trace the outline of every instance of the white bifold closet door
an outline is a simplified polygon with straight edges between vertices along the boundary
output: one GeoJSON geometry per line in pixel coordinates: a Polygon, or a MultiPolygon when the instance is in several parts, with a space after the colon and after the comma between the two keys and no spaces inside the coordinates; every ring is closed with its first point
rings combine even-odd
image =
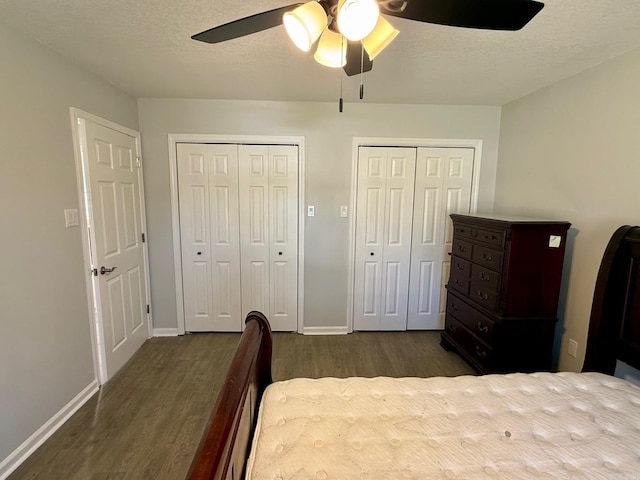
{"type": "Polygon", "coordinates": [[[470,213],[474,149],[469,148],[418,148],[415,181],[415,191],[412,236],[407,329],[444,329],[444,312],[446,292],[444,286],[449,276],[450,256],[453,230],[449,213],[470,213]]]}
{"type": "Polygon", "coordinates": [[[406,330],[411,238],[411,226],[416,158],[416,148],[397,148],[359,147],[358,177],[354,293],[354,330],[406,330]]]}
{"type": "Polygon", "coordinates": [[[442,329],[443,320],[440,306],[448,270],[449,259],[447,253],[451,247],[451,228],[450,213],[468,213],[470,209],[474,149],[468,148],[436,148],[360,147],[358,163],[358,187],[356,213],[356,245],[355,249],[353,330],[442,329]]]}
{"type": "Polygon", "coordinates": [[[297,329],[297,260],[298,256],[297,219],[298,211],[297,198],[298,154],[296,146],[266,146],[215,144],[177,144],[177,155],[185,331],[242,331],[245,315],[252,310],[259,310],[267,315],[274,330],[292,331],[297,329]]]}

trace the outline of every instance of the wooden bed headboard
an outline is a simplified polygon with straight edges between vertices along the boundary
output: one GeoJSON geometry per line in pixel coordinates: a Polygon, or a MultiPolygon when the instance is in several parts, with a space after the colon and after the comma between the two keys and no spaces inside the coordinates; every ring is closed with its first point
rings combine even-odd
{"type": "Polygon", "coordinates": [[[255,311],[249,313],[245,321],[246,326],[208,423],[187,477],[191,480],[239,480],[244,478],[244,469],[257,417],[259,403],[265,388],[272,382],[271,369],[272,347],[271,331],[269,323],[262,313],[255,311]]]}
{"type": "Polygon", "coordinates": [[[597,279],[593,298],[586,354],[583,371],[596,371],[613,375],[618,358],[636,369],[640,368],[640,226],[622,226],[614,232],[604,253],[597,279]]]}

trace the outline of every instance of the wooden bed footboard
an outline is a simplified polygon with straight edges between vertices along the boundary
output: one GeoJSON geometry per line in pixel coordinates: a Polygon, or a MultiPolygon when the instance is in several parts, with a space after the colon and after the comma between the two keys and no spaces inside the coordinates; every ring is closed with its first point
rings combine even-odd
{"type": "Polygon", "coordinates": [[[239,480],[243,477],[261,398],[265,388],[272,382],[271,369],[272,346],[271,331],[267,318],[260,312],[254,311],[249,313],[245,321],[246,326],[224,383],[220,392],[187,477],[191,480],[239,480]]]}

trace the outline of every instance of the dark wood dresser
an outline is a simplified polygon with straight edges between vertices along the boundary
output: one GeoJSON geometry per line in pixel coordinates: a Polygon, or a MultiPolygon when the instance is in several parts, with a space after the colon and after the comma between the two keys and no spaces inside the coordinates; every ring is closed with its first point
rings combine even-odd
{"type": "Polygon", "coordinates": [[[446,349],[454,349],[481,373],[493,373],[549,371],[551,367],[551,358],[567,232],[570,226],[568,222],[489,214],[485,215],[452,215],[454,233],[451,256],[451,271],[447,289],[445,328],[441,336],[441,345],[446,349]]]}

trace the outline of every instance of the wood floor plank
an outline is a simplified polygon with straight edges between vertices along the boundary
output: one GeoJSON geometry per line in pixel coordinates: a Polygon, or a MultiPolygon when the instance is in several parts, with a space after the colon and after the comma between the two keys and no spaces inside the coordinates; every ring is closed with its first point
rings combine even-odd
{"type": "MultiPolygon", "coordinates": [[[[149,339],[125,367],[96,394],[10,476],[8,480],[137,480],[144,479],[163,480],[184,479],[239,340],[239,334],[195,334],[179,337],[149,339]]],[[[401,376],[448,376],[473,374],[471,368],[455,354],[443,350],[439,345],[439,332],[362,332],[349,335],[321,336],[305,336],[289,333],[274,333],[273,378],[277,380],[299,377],[401,376]]]]}

